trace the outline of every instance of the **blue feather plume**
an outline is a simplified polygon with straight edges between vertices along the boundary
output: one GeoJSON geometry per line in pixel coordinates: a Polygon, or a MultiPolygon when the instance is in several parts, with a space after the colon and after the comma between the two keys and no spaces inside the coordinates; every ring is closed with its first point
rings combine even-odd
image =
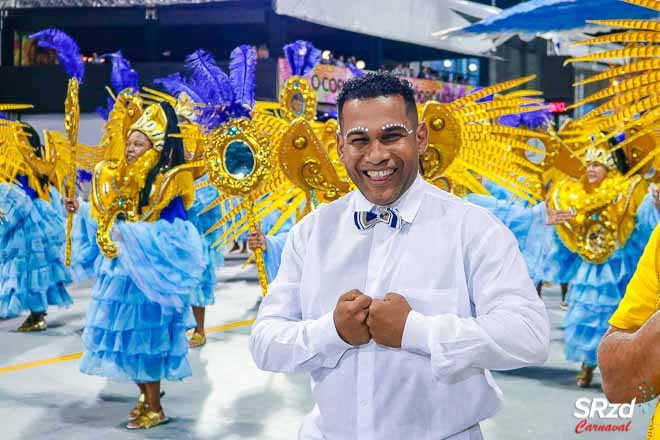
{"type": "Polygon", "coordinates": [[[123,57],[121,50],[117,51],[118,52],[101,55],[101,58],[109,58],[112,64],[111,79],[111,84],[114,91],[118,93],[127,88],[131,88],[136,91],[139,91],[138,76],[136,71],[132,68],[130,63],[127,59],[123,57]]]}
{"type": "Polygon", "coordinates": [[[63,31],[54,28],[50,28],[30,35],[29,39],[38,39],[38,46],[54,50],[57,52],[58,60],[70,77],[75,77],[81,84],[84,76],[84,64],[81,57],[80,50],[75,40],[63,31]]]}
{"type": "Polygon", "coordinates": [[[312,43],[302,40],[298,40],[293,43],[284,46],[283,50],[290,66],[293,75],[306,76],[313,70],[320,61],[321,57],[321,51],[313,46],[312,43]]]}
{"type": "Polygon", "coordinates": [[[256,62],[256,52],[252,46],[248,45],[241,45],[232,51],[230,57],[230,78],[231,84],[234,90],[234,102],[251,109],[255,104],[256,62]]]}
{"type": "Polygon", "coordinates": [[[185,59],[184,67],[189,76],[189,81],[198,90],[198,94],[204,98],[204,104],[217,105],[229,105],[234,99],[234,92],[229,78],[226,74],[216,63],[212,54],[199,48],[185,59]]]}
{"type": "Polygon", "coordinates": [[[100,106],[95,109],[95,111],[100,117],[106,121],[108,120],[109,116],[110,113],[114,105],[114,101],[111,97],[107,97],[107,102],[105,108],[104,106],[100,106]]]}
{"type": "MultiPolygon", "coordinates": [[[[111,79],[111,85],[116,95],[128,87],[135,91],[139,91],[138,76],[136,71],[132,69],[129,61],[123,57],[121,51],[116,51],[118,52],[100,55],[100,58],[109,58],[112,64],[111,79]]],[[[108,96],[106,107],[98,107],[94,110],[100,117],[107,121],[114,105],[114,100],[108,96]]]]}
{"type": "MultiPolygon", "coordinates": [[[[498,120],[499,123],[506,126],[515,127],[519,127],[521,126],[532,129],[536,129],[546,125],[548,121],[552,119],[552,115],[548,109],[539,109],[539,110],[523,113],[513,114],[501,116],[498,120]]],[[[520,107],[541,106],[546,104],[525,104],[520,107]]]]}

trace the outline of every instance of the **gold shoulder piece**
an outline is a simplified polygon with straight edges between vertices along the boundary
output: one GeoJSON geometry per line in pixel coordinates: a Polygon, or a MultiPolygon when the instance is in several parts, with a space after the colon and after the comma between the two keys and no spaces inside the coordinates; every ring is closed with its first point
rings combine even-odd
{"type": "Polygon", "coordinates": [[[422,162],[424,173],[424,178],[433,181],[440,177],[452,163],[458,154],[462,140],[461,133],[461,128],[458,121],[452,115],[449,105],[432,101],[428,101],[424,107],[422,118],[427,125],[429,134],[428,144],[428,148],[422,157],[422,162]]]}
{"type": "Polygon", "coordinates": [[[309,123],[304,118],[298,118],[292,122],[283,137],[280,152],[280,161],[283,167],[283,171],[287,178],[306,193],[310,203],[316,197],[316,203],[328,203],[349,192],[350,184],[339,179],[326,150],[315,134],[309,123]]]}

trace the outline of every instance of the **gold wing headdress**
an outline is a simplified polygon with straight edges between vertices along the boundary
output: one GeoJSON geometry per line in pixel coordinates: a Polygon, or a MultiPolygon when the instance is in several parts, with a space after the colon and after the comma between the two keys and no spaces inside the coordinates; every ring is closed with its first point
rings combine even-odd
{"type": "MultiPolygon", "coordinates": [[[[0,180],[7,182],[16,182],[17,176],[22,175],[28,179],[29,186],[35,190],[40,198],[50,201],[50,194],[47,188],[43,187],[39,181],[41,177],[52,177],[55,169],[55,158],[51,149],[42,147],[40,156],[36,154],[28,138],[34,134],[27,131],[27,127],[23,122],[0,118],[0,180]]],[[[14,104],[0,104],[0,111],[19,110],[32,108],[32,105],[14,104]]]]}
{"type": "MultiPolygon", "coordinates": [[[[582,133],[576,133],[568,142],[583,146],[577,149],[574,154],[583,155],[588,147],[606,148],[611,153],[618,149],[623,149],[631,166],[627,176],[635,174],[647,174],[656,163],[659,152],[657,148],[657,132],[660,119],[660,22],[651,20],[589,20],[590,23],[625,29],[624,31],[589,39],[575,44],[620,43],[624,46],[620,49],[609,50],[580,57],[568,59],[565,64],[590,61],[611,62],[615,60],[624,60],[625,64],[613,67],[576,84],[576,86],[599,81],[609,80],[609,85],[573,104],[570,108],[574,108],[591,103],[599,103],[597,107],[578,120],[582,133]],[[606,143],[621,133],[626,133],[626,139],[612,147],[606,143]]],[[[626,2],[659,11],[660,5],[656,2],[645,0],[625,0],[626,2]]]]}
{"type": "Polygon", "coordinates": [[[429,128],[429,148],[422,158],[424,177],[432,182],[446,177],[465,186],[471,192],[485,194],[489,193],[478,180],[477,175],[483,176],[513,192],[516,196],[533,203],[542,199],[541,175],[551,164],[556,153],[550,144],[543,143],[543,150],[531,144],[530,139],[548,140],[549,136],[544,133],[527,129],[506,126],[499,123],[499,118],[506,115],[535,111],[547,107],[541,106],[542,100],[528,97],[539,93],[526,90],[503,96],[497,96],[490,101],[482,102],[483,98],[503,92],[533,80],[534,75],[487,87],[450,103],[426,102],[421,116],[429,128]],[[528,157],[532,152],[542,159],[534,162],[528,157]]]}

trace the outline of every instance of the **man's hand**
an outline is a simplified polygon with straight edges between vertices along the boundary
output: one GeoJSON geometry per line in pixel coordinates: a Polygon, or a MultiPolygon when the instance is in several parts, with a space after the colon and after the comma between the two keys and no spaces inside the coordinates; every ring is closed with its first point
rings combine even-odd
{"type": "Polygon", "coordinates": [[[78,211],[79,207],[79,203],[77,199],[76,198],[72,198],[64,197],[62,200],[63,204],[68,212],[76,213],[78,211]]]}
{"type": "Polygon", "coordinates": [[[547,225],[554,225],[564,223],[570,221],[575,215],[569,210],[557,210],[553,209],[546,205],[547,218],[546,221],[547,225]]]}
{"type": "Polygon", "coordinates": [[[369,332],[374,341],[379,344],[390,347],[397,348],[401,348],[403,334],[406,321],[409,313],[412,309],[404,297],[395,293],[387,293],[382,300],[380,299],[374,299],[371,303],[366,324],[369,328],[369,332]]]}
{"type": "Polygon", "coordinates": [[[369,296],[365,295],[358,290],[354,289],[340,297],[336,305],[333,316],[336,329],[339,335],[344,341],[353,346],[358,346],[368,343],[371,338],[366,322],[372,300],[369,296]]]}
{"type": "Polygon", "coordinates": [[[264,235],[261,231],[250,231],[248,234],[247,246],[250,251],[253,251],[258,248],[261,248],[264,253],[267,249],[267,243],[266,239],[264,235]]]}
{"type": "Polygon", "coordinates": [[[656,209],[660,210],[660,186],[654,185],[653,189],[652,187],[652,192],[653,202],[656,208],[656,209]]]}

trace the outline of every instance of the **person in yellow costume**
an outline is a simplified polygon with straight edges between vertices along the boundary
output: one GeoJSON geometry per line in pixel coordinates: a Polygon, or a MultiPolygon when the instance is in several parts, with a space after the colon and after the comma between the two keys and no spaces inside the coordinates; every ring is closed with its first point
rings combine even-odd
{"type": "MultiPolygon", "coordinates": [[[[617,307],[642,253],[643,248],[660,217],[658,198],[647,193],[648,182],[639,175],[626,176],[620,172],[614,156],[605,149],[592,146],[586,150],[585,158],[586,174],[578,180],[569,177],[558,181],[549,191],[549,205],[554,209],[571,209],[576,215],[569,221],[555,227],[562,245],[562,250],[549,258],[557,259],[568,253],[577,254],[578,258],[571,268],[571,277],[568,295],[569,308],[563,323],[565,355],[568,360],[583,363],[577,378],[577,386],[588,387],[593,379],[593,372],[597,365],[597,349],[602,337],[608,329],[608,321],[617,307]]],[[[619,165],[624,171],[627,166],[624,159],[619,158],[619,165]]]]}
{"type": "MultiPolygon", "coordinates": [[[[603,338],[598,351],[598,358],[601,371],[603,389],[610,402],[623,403],[636,399],[637,403],[654,399],[660,386],[660,370],[657,361],[660,357],[660,348],[657,342],[660,332],[660,257],[660,228],[655,228],[640,260],[636,271],[627,287],[625,295],[614,314],[609,321],[610,327],[603,338]]],[[[656,432],[660,430],[660,415],[657,407],[648,429],[647,440],[654,440],[660,437],[656,432]]]]}

